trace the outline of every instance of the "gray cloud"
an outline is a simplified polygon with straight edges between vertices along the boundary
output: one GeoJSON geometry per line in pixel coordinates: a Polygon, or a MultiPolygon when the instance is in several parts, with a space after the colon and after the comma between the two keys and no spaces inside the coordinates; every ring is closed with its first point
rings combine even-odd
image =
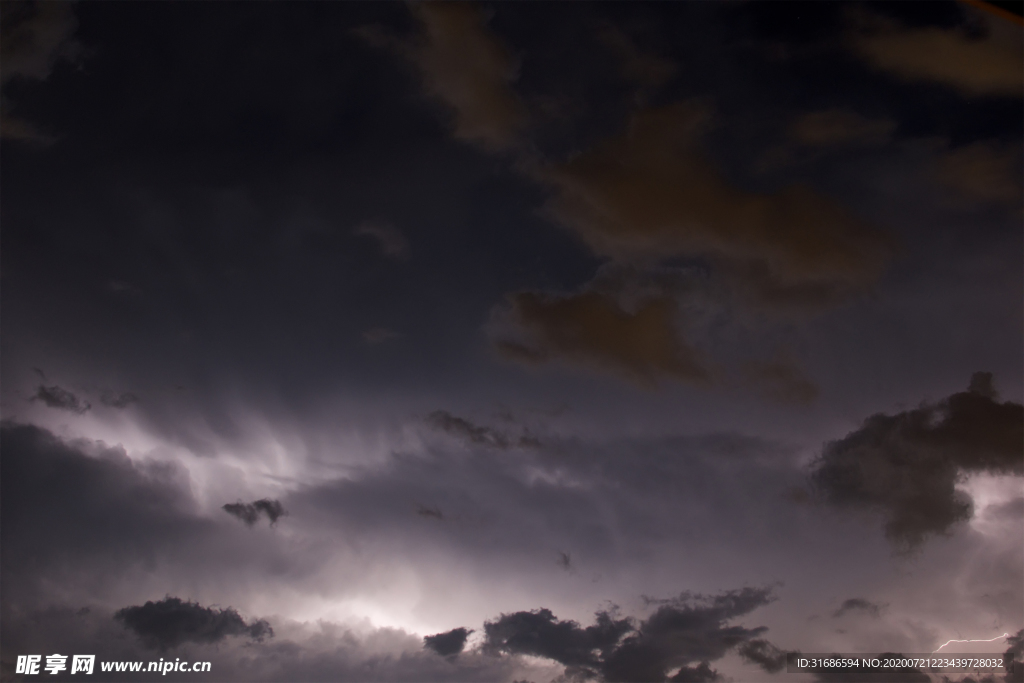
{"type": "Polygon", "coordinates": [[[279,518],[287,514],[283,506],[278,500],[266,499],[260,499],[248,504],[240,502],[222,505],[222,509],[229,514],[243,521],[246,525],[251,526],[255,524],[261,515],[265,515],[269,521],[270,525],[274,525],[279,518]]]}
{"type": "Polygon", "coordinates": [[[426,422],[436,429],[468,441],[473,444],[502,449],[507,449],[513,447],[527,448],[539,446],[539,440],[524,434],[516,438],[504,432],[488,427],[476,425],[469,421],[443,410],[431,412],[427,417],[426,422]]]}
{"type": "Polygon", "coordinates": [[[233,608],[217,609],[204,607],[194,602],[183,601],[175,597],[167,597],[159,602],[147,601],[144,605],[126,607],[115,613],[115,618],[138,635],[145,646],[162,650],[174,648],[187,642],[212,644],[231,636],[244,636],[258,642],[275,635],[267,620],[259,619],[247,624],[233,608]]]}
{"type": "Polygon", "coordinates": [[[444,657],[452,657],[456,656],[462,652],[465,646],[467,638],[473,631],[460,627],[441,633],[424,637],[424,647],[431,650],[444,657]]]}
{"type": "Polygon", "coordinates": [[[983,472],[1005,475],[1024,475],[1024,407],[1014,402],[998,402],[990,373],[978,372],[972,378],[969,390],[952,395],[934,405],[924,404],[919,408],[890,416],[881,414],[870,417],[859,430],[826,445],[811,471],[812,485],[828,503],[842,507],[878,509],[885,515],[885,536],[904,549],[916,548],[929,535],[946,533],[954,524],[969,519],[973,513],[972,499],[955,488],[965,474],[983,472]]]}
{"type": "Polygon", "coordinates": [[[83,414],[89,410],[91,406],[88,402],[80,398],[73,393],[59,386],[55,385],[48,386],[40,385],[31,400],[43,402],[47,407],[73,412],[77,414],[83,414]]]}
{"type": "Polygon", "coordinates": [[[744,588],[713,596],[685,593],[674,599],[648,601],[659,606],[652,615],[641,621],[626,618],[618,619],[607,611],[597,612],[594,625],[582,627],[577,622],[558,620],[548,608],[502,615],[498,619],[485,623],[485,651],[497,653],[524,654],[552,659],[566,666],[566,676],[599,677],[606,681],[709,681],[718,678],[708,663],[722,657],[732,648],[767,630],[762,627],[752,629],[726,625],[729,621],[773,601],[772,588],[744,588]]]}
{"type": "Polygon", "coordinates": [[[129,392],[122,393],[118,393],[111,391],[104,391],[101,395],[100,399],[103,404],[110,407],[121,409],[125,408],[139,401],[138,397],[134,394],[129,392]]]}
{"type": "Polygon", "coordinates": [[[747,661],[757,665],[768,673],[777,673],[786,667],[787,659],[787,653],[765,639],[754,639],[744,643],[737,648],[738,654],[747,661]]]}
{"type": "Polygon", "coordinates": [[[873,603],[863,598],[851,598],[844,601],[840,607],[831,615],[835,618],[840,618],[852,612],[862,612],[874,618],[879,617],[882,610],[886,606],[873,603]]]}

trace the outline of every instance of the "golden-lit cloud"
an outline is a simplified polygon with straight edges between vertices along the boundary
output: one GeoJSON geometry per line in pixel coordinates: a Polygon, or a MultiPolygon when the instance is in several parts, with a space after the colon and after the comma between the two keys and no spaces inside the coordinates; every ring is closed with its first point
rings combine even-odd
{"type": "Polygon", "coordinates": [[[598,291],[585,291],[563,296],[532,292],[518,292],[509,297],[510,308],[506,312],[519,334],[514,338],[498,338],[495,343],[499,351],[510,358],[527,363],[540,363],[558,359],[611,372],[646,385],[654,384],[661,377],[700,382],[709,380],[710,376],[698,353],[684,341],[678,327],[677,306],[671,298],[664,296],[648,299],[637,305],[634,310],[626,310],[612,297],[598,291]]]}
{"type": "MultiPolygon", "coordinates": [[[[11,80],[18,78],[41,80],[48,78],[56,61],[62,57],[71,58],[75,57],[76,47],[73,38],[77,25],[72,4],[68,2],[38,2],[10,1],[0,4],[2,15],[0,22],[0,87],[6,86],[11,80]]],[[[0,101],[0,137],[39,143],[53,142],[52,138],[42,133],[31,123],[11,115],[11,103],[3,97],[0,101]]]]}
{"type": "Polygon", "coordinates": [[[1024,62],[1021,58],[1020,30],[1016,27],[1004,27],[978,14],[987,32],[983,35],[972,35],[963,30],[934,27],[920,28],[903,28],[877,17],[861,17],[869,26],[850,41],[854,51],[874,66],[908,80],[922,80],[946,84],[969,96],[988,95],[1021,96],[1024,92],[1024,62]]]}
{"type": "Polygon", "coordinates": [[[484,20],[478,8],[470,3],[429,2],[415,5],[414,9],[422,27],[421,39],[409,52],[419,68],[428,92],[449,106],[455,114],[455,136],[493,151],[509,149],[527,120],[525,107],[509,85],[516,75],[516,65],[508,50],[484,27],[484,20]]]}
{"type": "Polygon", "coordinates": [[[669,61],[638,49],[634,43],[621,29],[609,23],[603,26],[598,33],[599,40],[612,50],[621,59],[620,73],[623,77],[645,87],[655,87],[661,85],[673,77],[677,70],[675,65],[669,61]]]}
{"type": "Polygon", "coordinates": [[[887,119],[869,119],[855,112],[841,109],[830,109],[806,113],[798,118],[791,127],[790,132],[792,139],[801,144],[811,146],[832,146],[854,144],[877,144],[887,142],[896,127],[895,122],[887,119]]]}
{"type": "Polygon", "coordinates": [[[956,191],[963,199],[987,203],[994,202],[1020,205],[1022,193],[1019,150],[999,145],[994,142],[978,142],[951,151],[942,158],[936,170],[937,177],[942,184],[956,191]]]}
{"type": "Polygon", "coordinates": [[[675,257],[698,257],[729,266],[724,270],[743,278],[775,297],[790,289],[801,292],[808,288],[841,291],[867,286],[879,275],[890,246],[884,237],[849,214],[837,203],[802,185],[792,185],[772,193],[751,192],[732,185],[702,154],[696,142],[712,116],[707,106],[686,102],[637,112],[624,134],[605,141],[567,161],[540,169],[539,176],[556,190],[546,209],[555,220],[575,231],[597,254],[628,261],[654,262],[675,257]]]}

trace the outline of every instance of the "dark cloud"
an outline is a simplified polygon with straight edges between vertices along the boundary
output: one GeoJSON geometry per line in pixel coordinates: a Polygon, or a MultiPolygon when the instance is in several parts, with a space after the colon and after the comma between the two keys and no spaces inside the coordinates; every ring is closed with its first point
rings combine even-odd
{"type": "Polygon", "coordinates": [[[943,153],[935,169],[936,179],[946,188],[951,189],[964,200],[981,203],[1001,203],[1019,208],[1022,192],[1020,178],[1021,158],[1019,146],[1012,144],[1004,144],[994,141],[982,141],[955,148],[943,153]]]}
{"type": "Polygon", "coordinates": [[[91,597],[127,567],[156,562],[168,545],[186,544],[172,553],[184,557],[194,548],[207,547],[211,525],[193,516],[193,501],[188,490],[187,474],[176,466],[134,464],[122,448],[86,440],[64,441],[42,428],[5,422],[0,427],[0,447],[2,451],[0,485],[0,535],[3,539],[1,601],[5,607],[24,606],[49,584],[60,583],[71,593],[84,581],[89,588],[78,588],[91,597]]]}
{"type": "Polygon", "coordinates": [[[795,141],[803,145],[819,147],[831,147],[845,145],[858,145],[881,144],[888,141],[896,128],[896,122],[888,119],[869,119],[853,111],[842,109],[829,109],[819,111],[809,112],[800,116],[791,126],[790,135],[795,141]]]}
{"type": "Polygon", "coordinates": [[[571,554],[563,551],[559,551],[558,556],[557,563],[559,567],[566,571],[571,571],[573,568],[571,554]]]}
{"type": "Polygon", "coordinates": [[[266,499],[261,499],[248,504],[240,502],[222,505],[222,509],[229,514],[243,521],[246,525],[251,526],[257,522],[261,514],[268,518],[270,525],[274,525],[279,518],[287,514],[283,506],[278,500],[266,499]]]}
{"type": "Polygon", "coordinates": [[[576,232],[598,254],[621,260],[660,260],[683,257],[709,259],[721,267],[721,271],[761,300],[801,302],[810,296],[832,298],[870,285],[878,277],[890,251],[887,238],[853,217],[838,204],[805,186],[794,185],[772,193],[753,193],[732,185],[700,151],[698,142],[714,117],[708,106],[698,102],[682,102],[637,112],[622,135],[608,139],[560,164],[538,170],[538,179],[556,189],[546,209],[551,217],[576,232]]]}
{"type": "Polygon", "coordinates": [[[680,333],[677,307],[674,300],[666,296],[655,297],[638,304],[634,310],[626,310],[616,299],[598,291],[584,291],[561,296],[536,292],[520,292],[509,296],[509,309],[503,313],[515,332],[507,337],[494,339],[496,348],[509,358],[530,364],[562,360],[612,372],[649,386],[664,377],[688,381],[704,382],[710,378],[698,352],[687,344],[680,333]]]}
{"type": "Polygon", "coordinates": [[[431,650],[444,657],[452,657],[456,656],[462,652],[465,646],[468,635],[474,631],[460,627],[449,631],[424,637],[424,647],[431,650]]]}
{"type": "MultiPolygon", "coordinates": [[[[46,80],[49,76],[55,63],[62,58],[74,59],[78,53],[78,47],[73,38],[77,25],[73,4],[65,2],[46,2],[35,0],[14,0],[0,5],[0,84],[1,89],[14,79],[46,80]]],[[[45,143],[53,140],[40,132],[30,122],[11,116],[11,102],[0,93],[0,135],[5,138],[45,143]]]]}
{"type": "Polygon", "coordinates": [[[402,232],[390,224],[375,222],[368,222],[358,226],[352,233],[356,235],[371,237],[377,242],[382,252],[386,257],[398,260],[409,259],[410,247],[408,240],[402,232]]]}
{"type": "Polygon", "coordinates": [[[538,440],[525,434],[515,438],[504,432],[488,427],[476,425],[469,421],[442,410],[437,410],[429,414],[426,419],[427,423],[439,430],[468,441],[473,444],[505,449],[513,447],[528,448],[539,446],[538,440]]]}
{"type": "MultiPolygon", "coordinates": [[[[955,27],[905,27],[892,20],[874,15],[854,15],[859,30],[850,39],[849,43],[855,52],[870,64],[904,79],[930,81],[947,85],[970,97],[989,95],[1020,97],[1024,89],[1024,65],[1021,61],[1019,38],[1005,37],[990,29],[982,34],[966,25],[955,27]]],[[[993,21],[985,18],[985,24],[993,21]]]]}
{"type": "Polygon", "coordinates": [[[197,603],[185,601],[175,597],[167,597],[159,602],[147,601],[144,605],[127,607],[115,612],[115,618],[138,635],[146,647],[163,650],[174,648],[187,642],[206,644],[216,643],[230,636],[245,636],[257,642],[273,637],[274,632],[266,620],[260,619],[247,624],[235,609],[218,609],[203,607],[197,603]]]}
{"type": "Polygon", "coordinates": [[[73,412],[77,414],[83,414],[89,410],[91,406],[88,402],[76,396],[75,394],[56,385],[48,386],[40,385],[35,396],[30,400],[43,402],[47,407],[73,412]]]}
{"type": "Polygon", "coordinates": [[[740,645],[737,650],[738,654],[747,661],[757,665],[769,673],[777,673],[786,667],[787,661],[787,653],[765,639],[754,639],[740,645]]]}
{"type": "Polygon", "coordinates": [[[1016,683],[1024,680],[1024,629],[1021,629],[1014,635],[1007,637],[1008,649],[1004,652],[1003,659],[1003,665],[1007,670],[1006,683],[1016,683]]]}
{"type": "Polygon", "coordinates": [[[417,509],[417,514],[422,517],[434,518],[440,520],[444,520],[444,516],[440,509],[436,507],[428,507],[420,504],[417,509]]]}
{"type": "Polygon", "coordinates": [[[507,49],[485,26],[485,17],[479,8],[471,4],[452,2],[415,4],[412,10],[419,21],[421,30],[416,40],[407,42],[385,37],[374,31],[362,33],[372,42],[395,48],[415,63],[421,74],[426,91],[454,112],[454,136],[490,151],[500,151],[512,148],[517,144],[518,136],[527,123],[527,110],[510,85],[517,76],[516,63],[507,49]]]}
{"type": "Polygon", "coordinates": [[[101,394],[100,400],[103,404],[110,407],[121,409],[125,408],[134,403],[137,403],[139,399],[135,394],[126,392],[120,394],[110,391],[106,391],[101,394]]]}
{"type": "Polygon", "coordinates": [[[862,612],[872,617],[877,618],[885,606],[876,604],[862,598],[851,598],[844,601],[840,607],[831,615],[835,618],[840,618],[851,612],[862,612]]]}
{"type": "Polygon", "coordinates": [[[726,625],[730,621],[774,600],[771,589],[744,588],[713,596],[685,593],[672,600],[648,600],[659,607],[647,619],[640,621],[627,618],[617,619],[608,611],[597,612],[595,624],[584,628],[574,621],[560,621],[547,609],[504,614],[496,620],[485,623],[485,651],[496,653],[524,654],[552,659],[566,666],[566,676],[598,676],[606,681],[713,681],[718,675],[710,669],[709,662],[721,658],[728,650],[751,639],[767,629],[726,625]],[[669,674],[676,669],[680,670],[669,680],[669,674]]]}
{"type": "Polygon", "coordinates": [[[890,416],[879,414],[867,419],[859,430],[826,445],[811,471],[812,485],[828,503],[842,507],[878,509],[885,515],[885,536],[907,550],[918,545],[929,535],[946,533],[954,524],[971,518],[974,504],[956,485],[968,474],[985,472],[1000,475],[1024,475],[1024,407],[1014,402],[998,402],[990,373],[978,372],[972,378],[969,390],[951,395],[940,402],[890,416]]]}

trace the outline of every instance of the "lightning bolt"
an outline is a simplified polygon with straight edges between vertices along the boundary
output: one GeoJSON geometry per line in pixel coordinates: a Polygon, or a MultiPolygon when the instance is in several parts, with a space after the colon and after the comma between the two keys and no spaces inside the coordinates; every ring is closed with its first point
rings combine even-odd
{"type": "Polygon", "coordinates": [[[961,640],[951,639],[945,643],[932,653],[936,653],[948,645],[952,643],[979,642],[992,642],[1001,638],[1006,638],[1010,637],[1010,633],[1005,633],[1000,636],[989,639],[971,639],[961,640]]]}

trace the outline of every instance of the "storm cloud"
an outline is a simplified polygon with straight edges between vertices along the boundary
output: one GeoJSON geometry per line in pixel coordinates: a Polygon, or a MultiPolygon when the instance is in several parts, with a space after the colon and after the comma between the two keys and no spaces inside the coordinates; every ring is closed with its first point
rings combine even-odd
{"type": "Polygon", "coordinates": [[[240,501],[222,506],[223,510],[229,514],[236,517],[249,526],[255,525],[261,515],[266,516],[271,526],[275,524],[279,518],[287,514],[282,504],[278,500],[266,499],[260,499],[247,504],[240,501]]]}
{"type": "Polygon", "coordinates": [[[854,613],[859,612],[875,618],[879,617],[880,613],[884,609],[884,605],[879,605],[867,600],[863,598],[851,598],[844,601],[840,607],[832,614],[833,618],[840,618],[850,613],[854,613]]]}
{"type": "Polygon", "coordinates": [[[972,518],[974,508],[969,496],[955,487],[970,473],[987,473],[1018,476],[1024,474],[1024,407],[1016,402],[999,402],[991,373],[974,373],[969,389],[930,405],[892,415],[879,414],[867,419],[860,429],[826,445],[811,471],[811,482],[826,502],[840,507],[878,509],[885,517],[885,535],[901,548],[915,548],[930,535],[945,533],[955,524],[972,518]]]}
{"type": "Polygon", "coordinates": [[[444,657],[452,657],[456,656],[463,651],[468,637],[473,631],[460,627],[446,632],[424,637],[424,647],[431,650],[444,657]]]}
{"type": "Polygon", "coordinates": [[[267,620],[259,619],[247,624],[235,609],[229,608],[217,609],[202,606],[195,602],[185,601],[175,597],[167,597],[159,601],[147,601],[144,605],[126,607],[115,613],[115,618],[136,634],[146,647],[165,650],[177,647],[187,642],[210,644],[218,642],[230,636],[243,636],[258,642],[275,635],[267,620]]]}
{"type": "Polygon", "coordinates": [[[773,600],[771,588],[745,588],[713,596],[685,593],[674,599],[650,601],[658,606],[652,615],[642,620],[616,617],[608,611],[597,612],[594,625],[584,627],[573,621],[559,621],[549,609],[504,614],[496,620],[485,623],[485,651],[514,654],[524,654],[552,659],[566,666],[566,676],[598,677],[606,681],[693,681],[714,680],[717,676],[708,664],[722,657],[732,648],[752,639],[766,630],[762,627],[752,629],[728,624],[734,618],[745,615],[773,600]]]}
{"type": "Polygon", "coordinates": [[[443,409],[430,413],[425,420],[432,427],[473,444],[501,449],[507,449],[513,447],[527,448],[535,447],[540,444],[537,439],[526,434],[516,437],[511,436],[505,432],[488,427],[477,425],[463,418],[453,415],[443,409]]]}
{"type": "Polygon", "coordinates": [[[46,386],[40,385],[31,400],[41,402],[48,407],[80,414],[87,412],[91,407],[89,402],[80,398],[73,393],[56,385],[46,386]]]}

